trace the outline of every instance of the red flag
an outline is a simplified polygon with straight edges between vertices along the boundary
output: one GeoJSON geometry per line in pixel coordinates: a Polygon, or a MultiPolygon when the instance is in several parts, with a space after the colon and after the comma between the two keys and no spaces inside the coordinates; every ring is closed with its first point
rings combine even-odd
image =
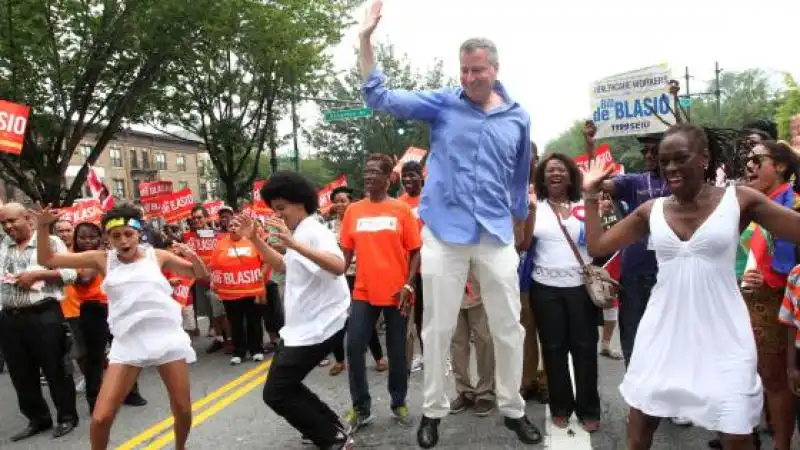
{"type": "Polygon", "coordinates": [[[103,210],[108,210],[114,207],[115,201],[108,188],[100,179],[96,171],[92,166],[89,166],[89,172],[87,176],[86,183],[88,185],[93,197],[99,201],[103,210]]]}

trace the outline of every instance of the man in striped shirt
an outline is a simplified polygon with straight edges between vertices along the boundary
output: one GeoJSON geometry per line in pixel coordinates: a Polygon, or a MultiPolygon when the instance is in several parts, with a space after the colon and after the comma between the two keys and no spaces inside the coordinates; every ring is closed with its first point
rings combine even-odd
{"type": "MultiPolygon", "coordinates": [[[[7,238],[0,242],[0,303],[2,307],[0,314],[0,343],[18,399],[20,409],[29,422],[25,429],[10,439],[17,442],[52,428],[53,422],[49,408],[43,397],[39,380],[39,371],[43,372],[48,383],[57,414],[53,436],[57,438],[70,433],[78,424],[75,387],[73,378],[66,365],[70,342],[69,332],[59,304],[63,297],[63,284],[75,282],[76,271],[71,269],[51,270],[38,265],[33,219],[25,207],[15,202],[3,206],[0,221],[7,238]]],[[[65,245],[58,237],[50,236],[50,243],[56,252],[67,252],[65,245]]]]}

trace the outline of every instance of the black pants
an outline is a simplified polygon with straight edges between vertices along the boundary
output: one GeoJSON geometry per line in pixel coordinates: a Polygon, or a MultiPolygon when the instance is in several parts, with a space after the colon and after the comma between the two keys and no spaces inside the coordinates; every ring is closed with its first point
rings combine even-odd
{"type": "Polygon", "coordinates": [[[262,343],[263,339],[262,318],[262,313],[255,301],[254,297],[248,297],[235,300],[223,300],[225,311],[230,327],[234,349],[234,356],[244,358],[249,350],[251,356],[263,353],[262,343]]]}
{"type": "Polygon", "coordinates": [[[599,420],[601,411],[598,387],[598,364],[597,347],[599,338],[597,325],[598,309],[592,302],[583,286],[565,288],[548,286],[534,282],[531,293],[531,304],[542,347],[542,354],[550,399],[549,405],[552,417],[570,417],[574,411],[580,420],[599,420]],[[574,394],[568,365],[568,355],[572,356],[576,390],[574,394]]]}
{"type": "Polygon", "coordinates": [[[618,321],[620,336],[620,340],[626,368],[629,365],[639,324],[646,309],[651,292],[656,282],[656,274],[646,275],[622,276],[620,281],[622,288],[620,294],[620,301],[618,321]]]}
{"type": "Polygon", "coordinates": [[[56,411],[56,420],[60,423],[77,421],[75,382],[66,364],[70,343],[69,330],[58,303],[55,299],[48,299],[35,306],[17,309],[6,309],[0,312],[0,343],[17,396],[20,410],[30,423],[41,426],[52,424],[52,418],[48,405],[43,397],[40,379],[40,371],[47,381],[56,411]]]}
{"type": "Polygon", "coordinates": [[[269,333],[278,333],[284,325],[284,321],[282,303],[278,286],[274,281],[269,281],[265,284],[266,292],[266,297],[267,303],[263,305],[258,305],[264,325],[264,329],[269,333]]]}
{"type": "MultiPolygon", "coordinates": [[[[85,354],[84,373],[86,385],[86,397],[90,412],[93,412],[97,397],[101,387],[106,360],[106,350],[112,339],[107,321],[108,315],[108,305],[97,301],[82,301],[80,308],[79,322],[85,345],[85,354]]],[[[138,381],[136,382],[129,395],[139,395],[138,381]]]]}
{"type": "MultiPolygon", "coordinates": [[[[377,331],[375,328],[368,344],[371,353],[376,362],[383,359],[383,352],[377,331]]],[[[337,363],[343,363],[345,360],[345,349],[344,345],[345,333],[342,333],[341,339],[337,342],[334,343],[333,353],[337,363]]],[[[354,289],[355,276],[350,275],[346,277],[352,297],[353,287],[354,289]]],[[[349,327],[346,323],[345,330],[349,327]]]]}
{"type": "Polygon", "coordinates": [[[421,353],[423,350],[423,343],[421,338],[423,314],[423,290],[421,274],[418,273],[415,277],[414,285],[415,291],[414,318],[417,335],[417,340],[419,344],[421,353]]]}
{"type": "Polygon", "coordinates": [[[320,447],[333,444],[343,435],[344,427],[336,413],[303,384],[304,378],[330,353],[334,343],[338,341],[344,333],[343,329],[327,340],[317,345],[293,347],[280,344],[273,359],[263,391],[263,400],[275,413],[283,417],[305,437],[309,438],[314,444],[320,447]]]}

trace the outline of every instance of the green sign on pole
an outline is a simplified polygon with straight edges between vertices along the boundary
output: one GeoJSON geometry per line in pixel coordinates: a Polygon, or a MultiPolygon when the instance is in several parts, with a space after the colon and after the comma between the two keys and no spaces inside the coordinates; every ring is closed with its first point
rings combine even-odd
{"type": "Polygon", "coordinates": [[[686,108],[691,107],[692,103],[692,98],[688,97],[683,97],[679,99],[680,106],[684,108],[686,108]]]}
{"type": "Polygon", "coordinates": [[[323,118],[325,122],[329,122],[353,119],[372,117],[373,112],[372,108],[364,107],[362,108],[344,109],[340,110],[324,111],[323,118]]]}

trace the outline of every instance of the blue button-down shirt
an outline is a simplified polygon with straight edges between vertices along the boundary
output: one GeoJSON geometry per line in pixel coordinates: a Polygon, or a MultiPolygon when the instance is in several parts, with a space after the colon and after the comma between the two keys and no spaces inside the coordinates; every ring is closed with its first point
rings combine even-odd
{"type": "Polygon", "coordinates": [[[437,238],[450,244],[474,244],[479,242],[482,233],[486,232],[505,244],[513,242],[513,218],[524,221],[528,213],[528,189],[531,159],[530,118],[526,111],[509,97],[502,85],[498,82],[495,88],[504,100],[504,104],[487,113],[469,99],[461,88],[446,88],[436,91],[423,91],[391,90],[386,88],[383,75],[376,67],[370,75],[363,87],[366,104],[373,109],[386,112],[402,119],[414,119],[428,122],[431,126],[431,148],[427,163],[428,174],[420,201],[419,214],[424,223],[437,238]]]}

